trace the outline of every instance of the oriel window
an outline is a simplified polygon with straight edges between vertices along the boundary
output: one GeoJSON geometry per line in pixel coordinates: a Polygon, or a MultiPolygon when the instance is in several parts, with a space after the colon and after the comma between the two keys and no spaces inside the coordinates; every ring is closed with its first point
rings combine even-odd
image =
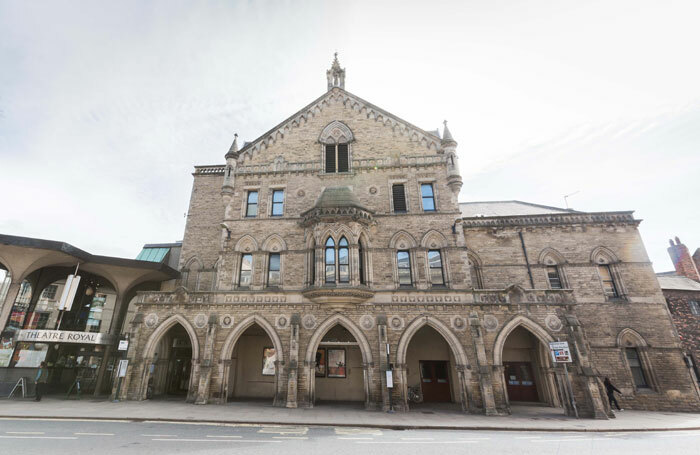
{"type": "Polygon", "coordinates": [[[333,144],[331,145],[326,145],[325,152],[325,173],[347,172],[349,171],[349,167],[348,144],[333,144]]]}
{"type": "Polygon", "coordinates": [[[612,273],[610,266],[606,264],[602,265],[598,265],[598,271],[602,282],[604,293],[607,298],[615,298],[619,297],[619,292],[612,273]]]}
{"type": "Polygon", "coordinates": [[[433,185],[429,183],[421,184],[421,194],[423,211],[434,211],[436,210],[435,206],[435,202],[433,185]]]}
{"type": "Polygon", "coordinates": [[[441,254],[439,250],[428,250],[428,257],[430,281],[432,285],[444,285],[444,280],[443,267],[442,263],[441,254]]]}
{"type": "Polygon", "coordinates": [[[395,213],[405,213],[407,210],[406,200],[405,193],[405,189],[403,184],[392,184],[392,189],[393,209],[395,213]]]}
{"type": "Polygon", "coordinates": [[[397,259],[398,271],[399,285],[404,286],[412,286],[411,269],[411,265],[409,251],[403,250],[397,251],[397,259]]]}
{"type": "Polygon", "coordinates": [[[247,198],[246,217],[256,217],[258,212],[258,191],[248,191],[247,198]]]}
{"type": "Polygon", "coordinates": [[[253,258],[251,254],[245,254],[241,256],[241,261],[239,277],[239,287],[249,287],[251,283],[252,279],[252,274],[253,258]]]}
{"type": "Polygon", "coordinates": [[[282,216],[284,211],[284,190],[274,190],[272,194],[272,207],[271,216],[282,216]]]}
{"type": "Polygon", "coordinates": [[[281,281],[280,264],[280,253],[269,253],[268,274],[268,286],[279,286],[281,281]]]}
{"type": "Polygon", "coordinates": [[[551,289],[561,289],[563,288],[558,266],[547,266],[546,271],[547,269],[547,275],[549,283],[551,289]]]}

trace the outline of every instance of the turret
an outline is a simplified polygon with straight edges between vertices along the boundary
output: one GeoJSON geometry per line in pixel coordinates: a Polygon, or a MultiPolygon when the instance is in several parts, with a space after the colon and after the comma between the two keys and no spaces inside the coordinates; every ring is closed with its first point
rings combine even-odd
{"type": "Polygon", "coordinates": [[[237,164],[238,150],[239,152],[237,141],[237,134],[234,134],[234,140],[229,150],[225,156],[226,160],[226,165],[224,173],[224,179],[222,187],[221,195],[225,204],[228,205],[233,195],[235,179],[235,169],[237,164]]]}
{"type": "Polygon", "coordinates": [[[345,69],[341,68],[337,56],[338,54],[337,51],[334,55],[334,60],[331,67],[327,72],[327,89],[329,92],[332,88],[337,87],[344,89],[345,87],[345,69]]]}
{"type": "Polygon", "coordinates": [[[447,120],[445,120],[441,144],[441,151],[446,156],[448,167],[448,184],[454,196],[455,202],[463,184],[459,169],[458,157],[456,151],[457,144],[447,126],[447,120]]]}

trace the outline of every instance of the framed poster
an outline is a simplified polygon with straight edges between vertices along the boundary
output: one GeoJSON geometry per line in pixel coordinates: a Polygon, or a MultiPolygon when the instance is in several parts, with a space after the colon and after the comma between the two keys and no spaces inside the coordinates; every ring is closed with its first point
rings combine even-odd
{"type": "Polygon", "coordinates": [[[345,349],[332,349],[328,348],[327,351],[328,372],[327,377],[332,378],[346,378],[346,370],[345,349]]]}
{"type": "Polygon", "coordinates": [[[317,351],[316,356],[315,377],[326,377],[326,348],[320,348],[317,351]]]}
{"type": "Polygon", "coordinates": [[[275,376],[275,370],[276,352],[273,347],[264,347],[263,352],[262,375],[267,376],[275,376]]]}

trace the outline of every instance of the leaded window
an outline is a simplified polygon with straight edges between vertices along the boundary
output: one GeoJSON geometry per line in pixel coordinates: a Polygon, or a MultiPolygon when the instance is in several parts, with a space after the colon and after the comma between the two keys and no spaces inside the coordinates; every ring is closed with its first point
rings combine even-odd
{"type": "Polygon", "coordinates": [[[602,282],[604,293],[607,298],[619,298],[619,293],[618,288],[615,282],[610,265],[604,264],[598,266],[598,271],[602,282]]]}
{"type": "Polygon", "coordinates": [[[244,254],[241,258],[240,270],[239,275],[239,287],[249,287],[251,284],[252,278],[253,256],[250,254],[244,254]]]}
{"type": "Polygon", "coordinates": [[[444,279],[443,267],[440,250],[429,250],[428,255],[429,271],[430,281],[432,285],[444,285],[445,282],[444,279]]]}
{"type": "Polygon", "coordinates": [[[397,261],[398,273],[399,285],[404,286],[412,286],[411,269],[411,264],[409,251],[403,250],[397,251],[397,261]]]}
{"type": "Polygon", "coordinates": [[[284,211],[284,190],[273,190],[272,197],[272,205],[271,216],[282,216],[284,211]]]}
{"type": "Polygon", "coordinates": [[[551,289],[561,289],[563,288],[558,266],[547,266],[546,271],[547,269],[547,275],[549,283],[551,289]]]}
{"type": "Polygon", "coordinates": [[[325,173],[348,172],[349,170],[349,163],[348,144],[330,144],[325,146],[325,173]]]}
{"type": "Polygon", "coordinates": [[[281,276],[280,269],[281,271],[280,253],[270,253],[268,263],[268,286],[279,286],[281,281],[281,276]]]}
{"type": "Polygon", "coordinates": [[[640,358],[639,353],[637,348],[625,348],[628,364],[631,371],[634,384],[636,388],[650,388],[644,372],[640,358]]]}
{"type": "Polygon", "coordinates": [[[335,247],[335,243],[333,239],[329,237],[325,245],[325,283],[336,283],[336,268],[335,247]]]}
{"type": "Polygon", "coordinates": [[[421,194],[423,211],[435,211],[436,209],[435,202],[433,185],[430,183],[421,184],[421,194]]]}

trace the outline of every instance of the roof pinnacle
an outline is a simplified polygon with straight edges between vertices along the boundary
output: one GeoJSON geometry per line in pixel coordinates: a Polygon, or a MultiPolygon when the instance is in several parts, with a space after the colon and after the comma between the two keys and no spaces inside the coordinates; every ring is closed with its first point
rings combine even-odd
{"type": "Polygon", "coordinates": [[[338,52],[334,52],[334,59],[331,67],[327,72],[327,88],[329,92],[333,87],[338,87],[344,90],[345,82],[345,69],[340,66],[338,59],[338,52]]]}
{"type": "Polygon", "coordinates": [[[236,157],[236,154],[237,156],[239,150],[237,142],[237,137],[238,137],[237,133],[234,133],[234,140],[228,152],[225,157],[227,158],[232,157],[236,157]]]}
{"type": "Polygon", "coordinates": [[[452,136],[450,131],[448,128],[447,124],[447,120],[444,120],[443,123],[444,126],[442,140],[442,144],[452,144],[457,145],[457,143],[452,136]]]}

